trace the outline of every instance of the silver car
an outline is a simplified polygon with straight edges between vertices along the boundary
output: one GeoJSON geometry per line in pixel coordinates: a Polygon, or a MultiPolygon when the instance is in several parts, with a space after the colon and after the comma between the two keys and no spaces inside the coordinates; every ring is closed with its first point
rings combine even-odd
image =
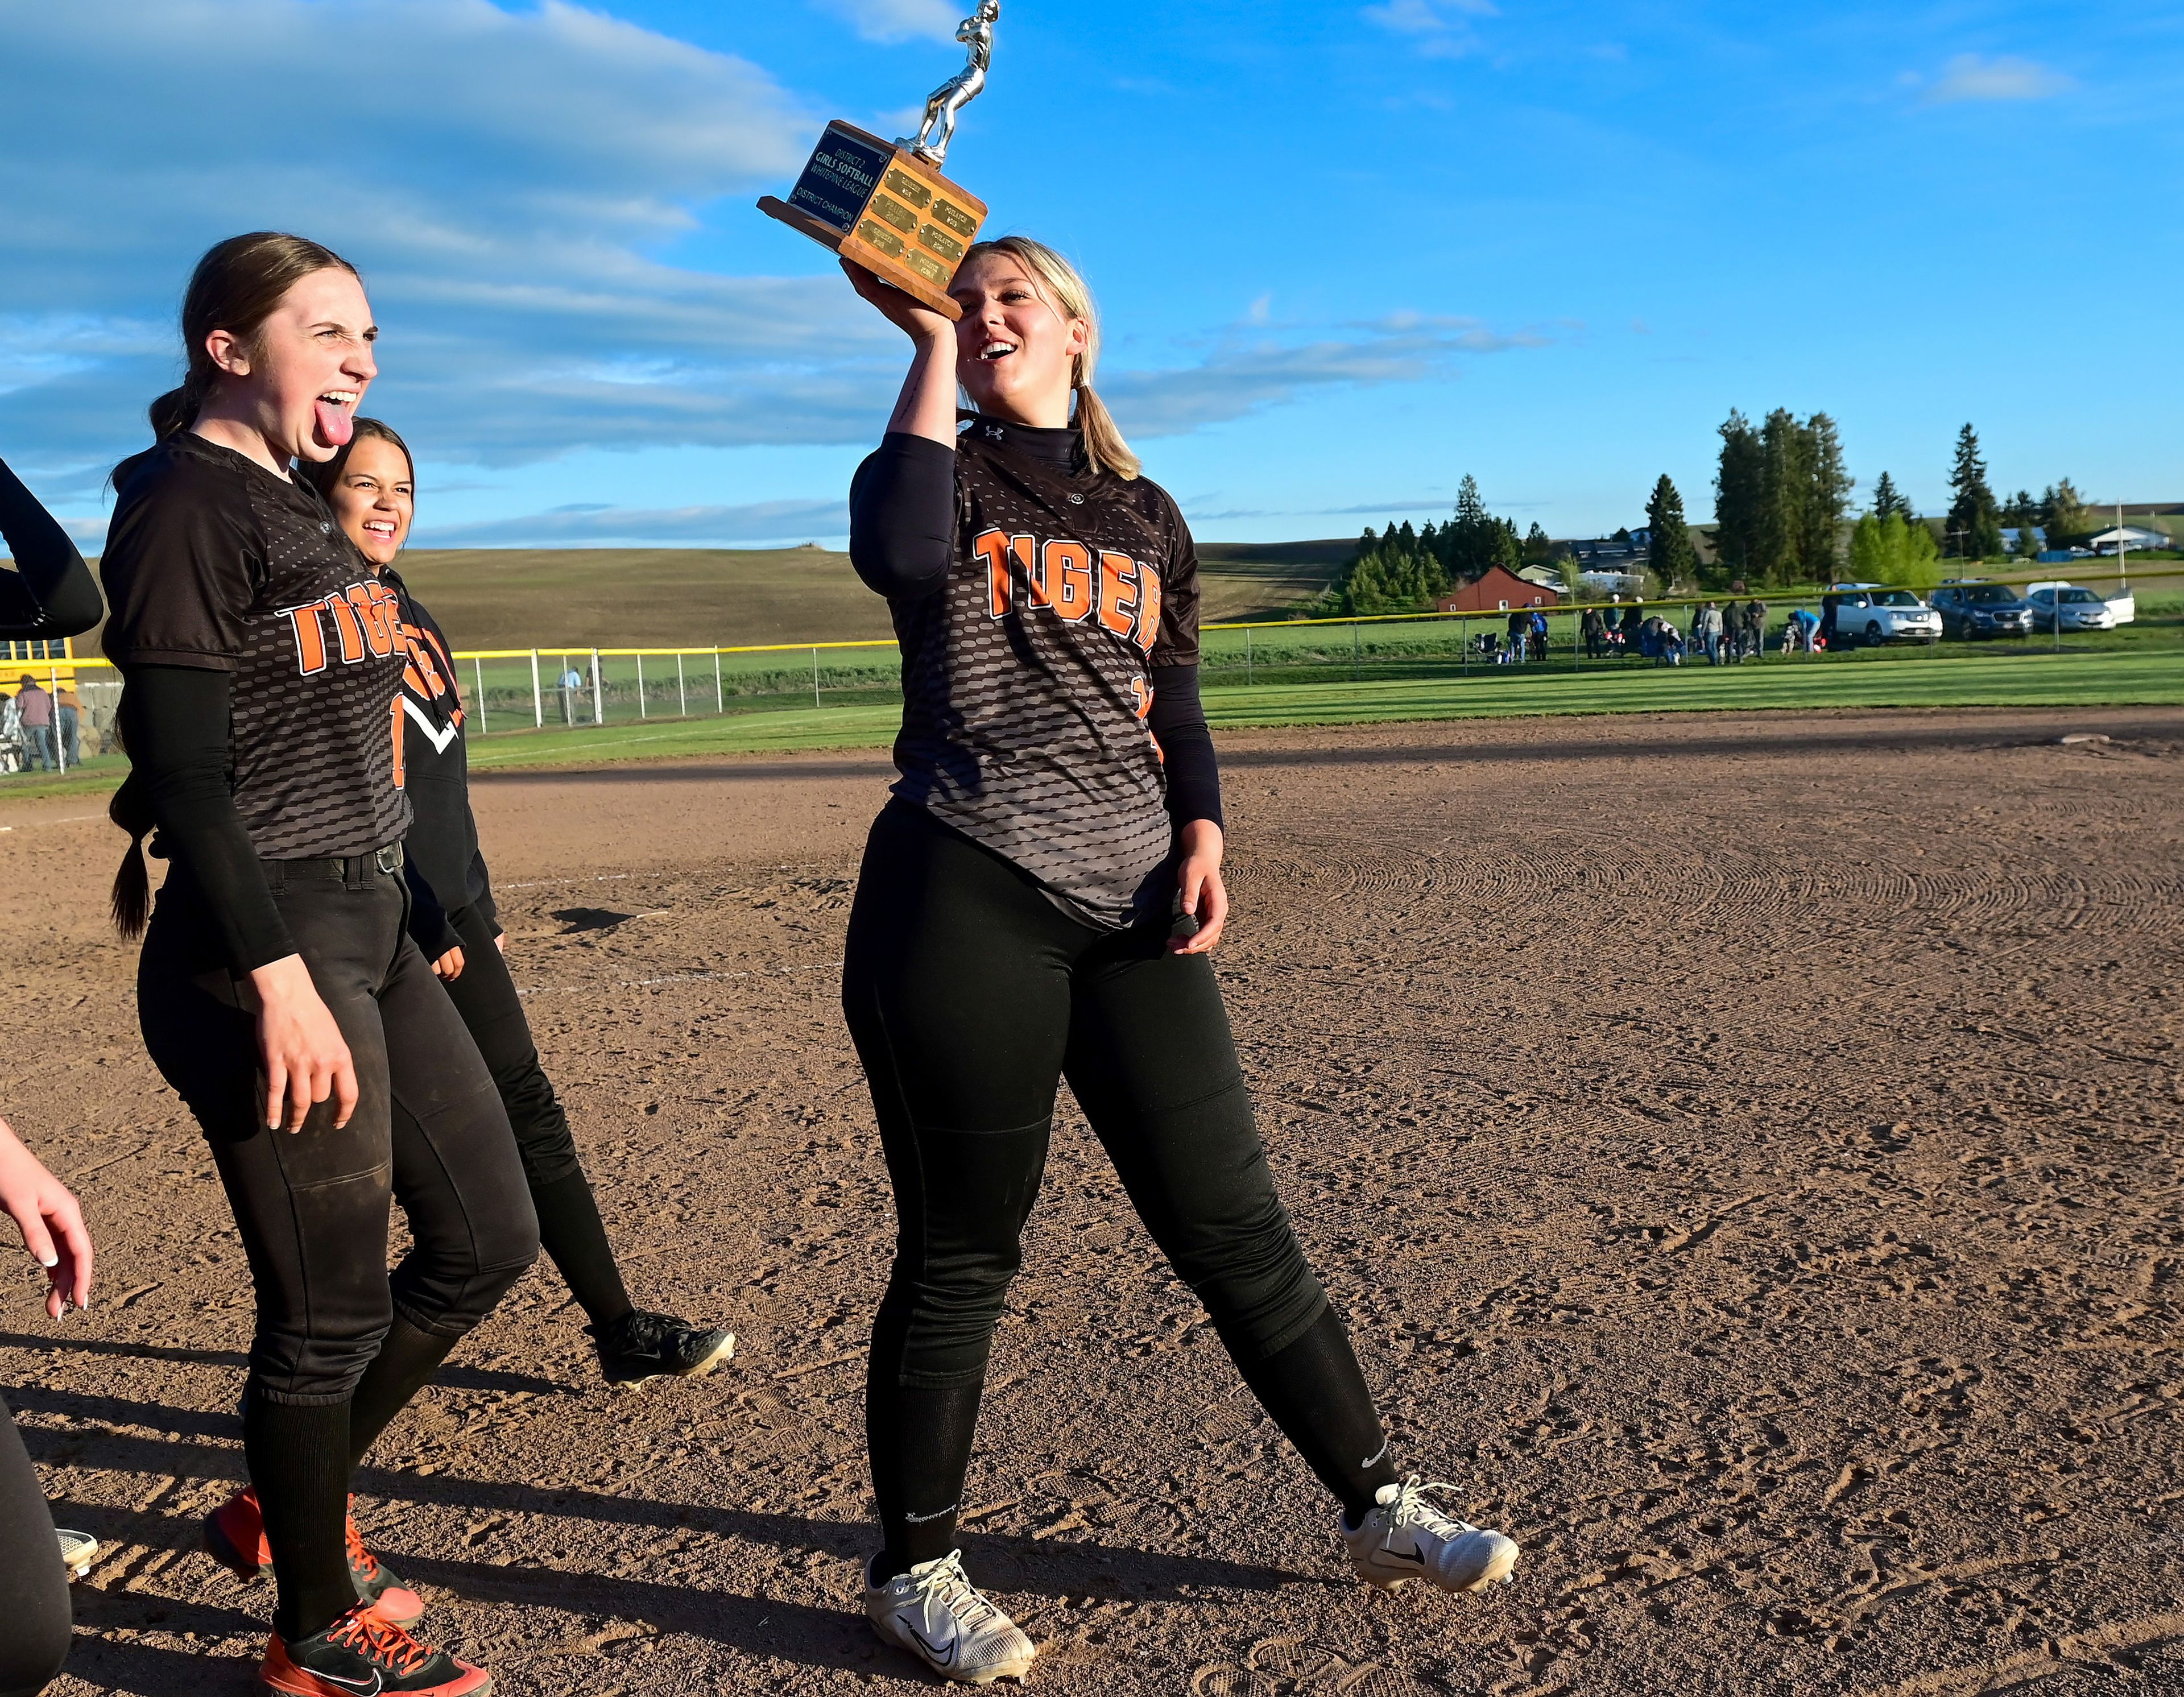
{"type": "Polygon", "coordinates": [[[2073,585],[2042,585],[2032,589],[2027,598],[2031,606],[2034,629],[2048,632],[2063,632],[2114,629],[2118,622],[2114,608],[2094,590],[2073,585]]]}

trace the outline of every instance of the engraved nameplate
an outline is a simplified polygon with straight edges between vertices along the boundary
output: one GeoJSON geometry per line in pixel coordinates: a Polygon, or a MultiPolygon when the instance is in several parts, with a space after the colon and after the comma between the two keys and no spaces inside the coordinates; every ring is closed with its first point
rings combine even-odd
{"type": "Polygon", "coordinates": [[[788,198],[788,204],[846,235],[853,229],[893,157],[892,153],[830,125],[788,198]]]}

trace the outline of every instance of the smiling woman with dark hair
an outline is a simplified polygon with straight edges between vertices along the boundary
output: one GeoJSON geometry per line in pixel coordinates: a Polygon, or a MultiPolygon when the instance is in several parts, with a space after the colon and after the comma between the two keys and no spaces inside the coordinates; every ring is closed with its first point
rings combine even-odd
{"type": "Polygon", "coordinates": [[[504,943],[467,788],[466,719],[448,644],[440,628],[394,569],[415,517],[415,465],[405,442],[381,420],[358,417],[351,441],[329,460],[298,468],[328,501],[337,522],[397,599],[406,656],[399,709],[404,771],[415,817],[404,843],[404,876],[412,896],[410,930],[480,1048],[508,1113],[539,1221],[542,1245],[586,1311],[603,1374],[610,1383],[635,1386],[658,1377],[702,1375],[728,1357],[735,1340],[727,1331],[636,1308],[630,1299],[559,1097],[541,1064],[519,993],[503,957],[504,943]]]}

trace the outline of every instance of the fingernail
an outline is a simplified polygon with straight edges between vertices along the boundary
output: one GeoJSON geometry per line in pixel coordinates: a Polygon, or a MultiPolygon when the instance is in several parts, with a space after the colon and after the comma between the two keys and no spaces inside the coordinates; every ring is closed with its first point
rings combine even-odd
{"type": "Polygon", "coordinates": [[[58,1265],[58,1258],[57,1255],[53,1255],[41,1257],[41,1265],[47,1269],[52,1269],[58,1265]]]}

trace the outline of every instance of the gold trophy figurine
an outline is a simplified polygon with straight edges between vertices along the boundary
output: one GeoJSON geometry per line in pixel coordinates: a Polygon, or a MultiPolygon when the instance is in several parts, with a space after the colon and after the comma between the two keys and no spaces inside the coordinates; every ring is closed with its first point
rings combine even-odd
{"type": "Polygon", "coordinates": [[[826,246],[952,320],[961,314],[946,290],[987,214],[987,207],[939,172],[962,108],[983,89],[991,62],[994,28],[1000,12],[1000,0],[978,0],[977,11],[960,25],[956,38],[969,47],[967,66],[929,96],[917,133],[891,144],[842,120],[830,123],[787,202],[769,195],[758,200],[759,209],[826,246]]]}

